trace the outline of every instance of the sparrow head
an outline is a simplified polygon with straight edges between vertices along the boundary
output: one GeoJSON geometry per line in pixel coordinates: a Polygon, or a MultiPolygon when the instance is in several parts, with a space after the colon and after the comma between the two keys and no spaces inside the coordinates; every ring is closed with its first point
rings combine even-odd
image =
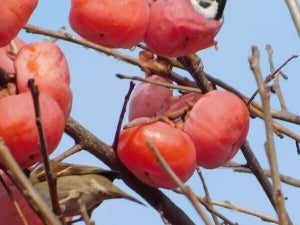
{"type": "Polygon", "coordinates": [[[198,12],[206,18],[208,19],[221,20],[222,22],[223,18],[223,12],[226,4],[226,0],[190,0],[192,5],[197,12],[198,12]]]}

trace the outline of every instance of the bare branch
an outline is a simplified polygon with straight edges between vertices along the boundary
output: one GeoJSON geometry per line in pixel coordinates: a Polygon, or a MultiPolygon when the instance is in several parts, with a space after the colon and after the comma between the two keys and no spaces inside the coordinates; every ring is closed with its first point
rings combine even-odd
{"type": "Polygon", "coordinates": [[[263,172],[263,170],[261,166],[253,152],[247,140],[242,144],[241,149],[241,150],[247,162],[247,165],[248,167],[252,172],[255,176],[258,181],[262,187],[272,205],[275,210],[276,210],[276,207],[275,202],[273,196],[273,192],[271,183],[269,181],[263,172]]]}
{"type": "Polygon", "coordinates": [[[212,203],[213,205],[222,207],[237,211],[243,213],[253,216],[257,217],[267,222],[277,223],[278,225],[278,221],[276,218],[269,216],[257,211],[249,209],[246,208],[233,203],[228,201],[223,202],[212,200],[212,203]]]}
{"type": "Polygon", "coordinates": [[[170,89],[177,90],[192,92],[198,93],[202,93],[202,91],[198,88],[191,87],[180,85],[176,85],[164,82],[163,82],[152,80],[147,79],[136,76],[129,76],[122,74],[116,74],[116,78],[117,77],[120,79],[127,79],[131,80],[140,81],[145,83],[149,83],[154,84],[165,87],[170,89]]]}
{"type": "Polygon", "coordinates": [[[118,124],[117,126],[115,135],[114,140],[112,146],[112,148],[116,151],[118,146],[118,142],[119,136],[121,129],[123,121],[125,115],[128,102],[131,94],[134,89],[135,85],[133,82],[130,82],[130,85],[127,94],[125,96],[124,101],[119,118],[118,124]]]}
{"type": "Polygon", "coordinates": [[[274,64],[273,59],[273,49],[271,45],[267,45],[266,48],[266,49],[268,53],[268,58],[270,66],[270,70],[271,74],[274,74],[274,82],[272,86],[271,85],[272,90],[276,93],[281,106],[281,110],[284,112],[287,112],[287,106],[282,93],[280,86],[279,77],[280,79],[281,72],[280,70],[276,73],[274,64]]]}
{"type": "Polygon", "coordinates": [[[203,70],[204,68],[204,66],[201,59],[195,54],[193,54],[186,56],[182,57],[178,57],[177,59],[180,63],[184,65],[187,71],[191,74],[200,90],[204,93],[213,90],[213,87],[209,80],[207,79],[203,70]]]}
{"type": "Polygon", "coordinates": [[[285,0],[286,3],[290,12],[292,18],[296,29],[298,33],[298,34],[300,38],[300,9],[299,4],[297,0],[285,0]]]}
{"type": "Polygon", "coordinates": [[[62,161],[67,158],[76,153],[82,150],[83,150],[83,146],[80,144],[76,144],[69,149],[64,152],[58,156],[53,159],[56,161],[62,161]]]}
{"type": "Polygon", "coordinates": [[[159,212],[163,212],[164,217],[173,225],[194,225],[193,221],[175,204],[165,195],[162,192],[143,183],[137,179],[121,164],[116,155],[113,149],[91,133],[73,119],[69,118],[66,125],[65,132],[74,139],[76,143],[81,145],[81,146],[107,165],[114,170],[120,171],[120,177],[125,183],[139,194],[154,208],[159,212]]]}
{"type": "MultiPolygon", "coordinates": [[[[280,174],[280,180],[284,183],[297,187],[300,187],[300,180],[293,178],[289,176],[280,174]]],[[[239,168],[238,170],[238,168],[234,170],[237,172],[244,172],[246,173],[251,172],[245,168],[239,168]]],[[[269,177],[271,177],[271,173],[270,170],[263,170],[265,175],[269,177]]]]}
{"type": "Polygon", "coordinates": [[[258,89],[262,100],[263,110],[267,140],[265,146],[269,163],[270,165],[272,181],[273,181],[273,197],[275,201],[276,205],[276,209],[278,217],[279,223],[282,225],[288,225],[289,223],[288,216],[285,207],[284,198],[282,192],[280,179],[279,172],[276,155],[275,148],[273,133],[273,125],[271,112],[270,108],[269,91],[262,77],[260,69],[259,58],[259,52],[256,46],[252,46],[252,55],[249,59],[250,67],[254,74],[258,85],[258,89]]]}
{"type": "MultiPolygon", "coordinates": [[[[206,201],[209,206],[209,207],[213,208],[211,201],[211,199],[209,191],[205,180],[200,167],[198,166],[196,169],[197,172],[199,176],[202,183],[203,188],[205,193],[206,201]]],[[[220,225],[220,224],[215,214],[213,213],[211,213],[214,221],[216,225],[220,225]]]]}

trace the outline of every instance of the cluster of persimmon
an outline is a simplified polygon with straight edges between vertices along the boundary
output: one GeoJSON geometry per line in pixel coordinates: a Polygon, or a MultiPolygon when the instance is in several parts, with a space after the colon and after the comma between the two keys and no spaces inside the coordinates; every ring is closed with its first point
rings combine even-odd
{"type": "MultiPolygon", "coordinates": [[[[234,157],[247,135],[249,127],[249,114],[248,109],[244,102],[237,96],[230,92],[222,90],[214,90],[204,94],[190,93],[174,97],[168,88],[149,83],[140,83],[134,92],[129,105],[129,123],[126,127],[120,134],[117,152],[120,159],[123,163],[137,178],[151,186],[167,188],[172,189],[178,186],[173,180],[164,170],[158,162],[157,157],[150,149],[149,143],[155,146],[170,167],[183,182],[187,181],[192,175],[197,165],[206,168],[211,169],[219,167],[234,157]]],[[[171,81],[156,75],[152,75],[146,79],[168,83],[171,81]]]]}
{"type": "Polygon", "coordinates": [[[38,144],[39,142],[39,137],[35,121],[35,114],[33,100],[28,84],[28,80],[33,79],[39,90],[39,100],[42,117],[42,123],[48,148],[49,154],[53,152],[59,143],[63,134],[65,123],[70,113],[72,104],[72,92],[70,88],[70,75],[67,61],[62,51],[56,44],[49,42],[39,42],[25,43],[21,40],[15,37],[27,21],[37,5],[37,0],[25,0],[21,1],[13,0],[3,2],[0,10],[1,12],[0,21],[3,21],[0,32],[0,65],[1,69],[0,104],[1,111],[0,118],[0,136],[2,140],[9,149],[21,168],[25,169],[39,161],[41,158],[38,144]]]}
{"type": "Polygon", "coordinates": [[[41,158],[39,147],[39,136],[35,121],[35,112],[33,100],[28,84],[28,80],[33,79],[39,90],[39,101],[42,117],[42,123],[48,147],[49,154],[53,152],[59,143],[63,134],[65,123],[71,111],[72,99],[72,93],[69,86],[70,82],[70,76],[67,61],[62,51],[56,44],[49,42],[34,42],[26,44],[18,39],[14,39],[18,50],[16,53],[12,53],[10,46],[5,46],[0,48],[0,66],[2,69],[1,77],[9,82],[2,82],[0,101],[1,114],[0,115],[0,135],[5,144],[10,150],[12,154],[20,166],[24,169],[38,162],[41,158]]]}
{"type": "MultiPolygon", "coordinates": [[[[33,165],[41,160],[41,156],[39,146],[39,137],[36,124],[35,111],[35,107],[33,101],[33,97],[28,86],[28,80],[33,79],[38,88],[39,92],[38,97],[42,123],[49,154],[55,150],[59,143],[62,137],[66,121],[69,116],[72,105],[72,92],[70,88],[70,75],[67,61],[65,56],[61,49],[55,44],[51,42],[39,42],[25,43],[17,37],[18,33],[26,23],[38,4],[38,0],[9,0],[1,2],[0,13],[0,105],[1,112],[0,115],[0,134],[1,140],[9,149],[11,153],[21,168],[25,169],[33,165]]],[[[8,196],[3,185],[0,185],[0,202],[5,205],[5,209],[0,212],[0,220],[6,224],[25,224],[18,214],[13,202],[8,196]]],[[[44,224],[32,211],[13,182],[9,179],[0,170],[1,176],[18,202],[19,207],[23,212],[25,217],[30,218],[31,224],[44,224]]]]}
{"type": "Polygon", "coordinates": [[[120,0],[116,1],[106,0],[72,0],[71,10],[69,17],[70,24],[74,31],[75,31],[85,39],[109,48],[130,48],[135,46],[142,41],[154,52],[160,55],[171,56],[173,57],[186,55],[208,47],[216,45],[214,38],[222,25],[220,21],[216,20],[208,20],[202,15],[195,10],[189,0],[159,0],[155,1],[149,0],[120,0]]]}
{"type": "MultiPolygon", "coordinates": [[[[249,115],[248,110],[243,101],[233,94],[225,91],[212,91],[206,94],[189,94],[175,98],[169,89],[155,85],[143,83],[135,89],[130,105],[129,120],[129,127],[121,132],[117,151],[120,159],[123,163],[137,178],[154,187],[175,188],[176,185],[157,163],[156,157],[149,149],[146,140],[150,141],[161,153],[175,173],[185,182],[191,177],[197,165],[207,168],[216,168],[231,159],[236,153],[247,134],[249,125],[249,115]],[[188,106],[193,105],[184,119],[178,118],[174,121],[175,126],[159,121],[149,123],[152,117],[162,115],[169,112],[178,110],[188,106]]],[[[183,56],[216,45],[215,37],[222,25],[221,19],[209,19],[196,10],[191,0],[121,0],[117,1],[105,0],[72,0],[69,19],[72,29],[85,39],[109,48],[131,48],[143,41],[149,50],[159,55],[171,57],[183,56]]],[[[159,76],[153,75],[147,79],[166,82],[171,82],[159,76]]]]}
{"type": "MultiPolygon", "coordinates": [[[[150,149],[149,142],[158,150],[171,168],[184,183],[193,175],[196,166],[212,169],[220,166],[234,157],[247,135],[249,127],[249,115],[247,107],[241,99],[231,92],[214,90],[204,94],[189,93],[175,97],[170,89],[153,84],[141,83],[136,89],[132,97],[129,108],[129,124],[120,134],[117,155],[125,166],[140,180],[151,186],[173,189],[178,186],[158,163],[156,156],[150,149]]],[[[40,91],[39,100],[43,126],[49,154],[55,150],[61,139],[66,121],[70,113],[72,104],[72,93],[70,87],[70,75],[67,61],[62,51],[56,44],[49,42],[35,42],[26,44],[15,36],[26,23],[38,4],[38,0],[8,0],[2,2],[0,9],[0,114],[0,137],[7,146],[18,163],[24,169],[40,161],[39,140],[32,96],[28,87],[28,79],[34,79],[40,91]]],[[[216,45],[215,36],[222,25],[219,20],[209,20],[195,10],[190,0],[72,0],[69,19],[72,29],[85,39],[109,48],[131,48],[143,41],[148,48],[156,54],[171,57],[183,56],[216,45]]],[[[0,215],[1,221],[16,218],[12,212],[3,211],[0,215]]],[[[153,74],[147,79],[169,83],[173,82],[153,74]]],[[[10,202],[4,194],[0,192],[1,202],[10,202]]],[[[6,224],[18,224],[14,219],[6,224]]],[[[23,205],[26,211],[26,201],[23,205]]]]}

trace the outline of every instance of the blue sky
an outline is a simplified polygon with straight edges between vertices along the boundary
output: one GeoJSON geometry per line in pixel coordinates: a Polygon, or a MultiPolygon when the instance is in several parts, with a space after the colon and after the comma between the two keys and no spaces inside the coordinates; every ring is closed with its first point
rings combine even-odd
{"type": "MultiPolygon", "coordinates": [[[[295,29],[284,1],[272,0],[233,1],[229,0],[225,10],[225,22],[217,37],[219,50],[209,49],[198,52],[204,63],[206,71],[215,77],[224,81],[249,96],[256,90],[257,86],[253,75],[249,68],[248,58],[251,53],[251,46],[256,45],[260,48],[262,72],[265,76],[269,74],[269,70],[265,45],[270,43],[274,50],[274,62],[277,67],[292,55],[299,54],[300,47],[299,38],[295,29]]],[[[112,143],[122,102],[129,85],[128,81],[118,80],[114,75],[118,73],[143,76],[142,72],[136,67],[117,60],[110,56],[63,41],[56,42],[64,51],[69,63],[72,79],[71,84],[74,95],[73,109],[70,115],[108,144],[112,143]]],[[[270,215],[276,215],[253,175],[239,174],[227,169],[217,169],[215,170],[203,170],[210,192],[212,199],[220,201],[228,200],[248,208],[257,210],[270,215]]],[[[149,206],[145,207],[123,200],[112,200],[104,203],[93,213],[93,219],[102,225],[144,225],[163,224],[158,213],[149,206]]],[[[68,23],[68,14],[70,6],[70,1],[53,0],[49,1],[41,0],[29,23],[49,29],[56,30],[63,26],[67,26],[69,32],[73,32],[68,23]]],[[[296,153],[294,141],[287,137],[280,139],[275,136],[277,154],[280,172],[299,179],[300,157],[296,153]]],[[[300,69],[299,58],[289,63],[283,70],[289,77],[288,81],[281,80],[282,88],[289,110],[296,114],[300,114],[299,90],[300,78],[299,73],[300,69]]],[[[263,122],[259,119],[251,120],[248,139],[263,168],[269,168],[264,149],[265,135],[263,122]]],[[[300,224],[299,208],[300,192],[294,187],[283,185],[284,194],[288,197],[286,205],[291,217],[296,224],[300,224]]],[[[197,224],[202,224],[199,217],[186,199],[168,190],[164,190],[192,219],[197,224]]],[[[234,211],[217,208],[233,221],[243,224],[266,224],[260,220],[234,211]]],[[[92,156],[84,152],[70,158],[68,162],[105,166],[92,156]]],[[[200,180],[194,175],[188,182],[195,192],[203,196],[203,191],[200,180]]],[[[27,42],[42,40],[46,37],[21,32],[21,37],[27,42]]],[[[55,154],[57,154],[69,148],[73,143],[66,135],[55,154]]],[[[124,190],[139,197],[121,181],[115,181],[117,185],[124,190]]],[[[245,162],[242,154],[238,153],[234,160],[241,163],[245,162]]],[[[284,124],[296,133],[300,133],[299,127],[284,124]]],[[[273,108],[279,109],[278,101],[273,96],[272,103],[273,108]]],[[[121,50],[133,56],[137,56],[138,51],[121,50]]],[[[255,99],[260,102],[259,97],[255,99]]]]}

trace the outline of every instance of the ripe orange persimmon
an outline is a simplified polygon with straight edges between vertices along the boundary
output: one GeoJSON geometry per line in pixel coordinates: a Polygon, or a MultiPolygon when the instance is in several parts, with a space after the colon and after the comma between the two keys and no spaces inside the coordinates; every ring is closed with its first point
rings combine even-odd
{"type": "Polygon", "coordinates": [[[39,0],[4,0],[6,1],[1,1],[0,14],[0,47],[7,45],[10,41],[16,37],[18,33],[21,29],[27,22],[37,5],[38,1],[39,0]]]}
{"type": "Polygon", "coordinates": [[[146,0],[88,0],[90,1],[82,0],[72,0],[71,8],[69,16],[69,21],[72,29],[84,38],[97,44],[113,48],[129,48],[135,46],[142,40],[148,24],[149,18],[149,6],[146,0]]]}
{"type": "MultiPolygon", "coordinates": [[[[154,123],[137,126],[123,130],[120,135],[117,153],[120,159],[123,163],[138,179],[151,186],[172,189],[177,187],[176,183],[169,176],[160,166],[157,161],[155,154],[151,151],[146,143],[147,140],[152,143],[159,151],[168,164],[183,182],[187,181],[192,175],[195,169],[196,163],[196,154],[194,145],[190,138],[184,132],[165,123],[161,122],[154,122],[154,123]]],[[[131,122],[134,123],[136,119],[131,122]]],[[[138,120],[142,120],[140,117],[138,120]]]]}
{"type": "Polygon", "coordinates": [[[249,114],[248,109],[244,103],[239,97],[232,93],[227,91],[220,91],[214,90],[205,94],[196,102],[184,124],[184,130],[192,140],[195,145],[197,156],[197,164],[203,167],[212,169],[220,166],[234,157],[247,135],[249,127],[249,114]]]}

